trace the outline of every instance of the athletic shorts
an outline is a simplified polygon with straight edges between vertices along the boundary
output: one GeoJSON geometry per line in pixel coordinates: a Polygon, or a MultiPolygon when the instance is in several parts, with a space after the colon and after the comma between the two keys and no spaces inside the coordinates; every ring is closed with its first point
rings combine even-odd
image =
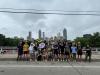
{"type": "Polygon", "coordinates": [[[61,54],[64,54],[64,50],[61,50],[61,54]]]}
{"type": "Polygon", "coordinates": [[[25,51],[22,53],[26,54],[29,54],[29,51],[25,51]]]}
{"type": "Polygon", "coordinates": [[[56,48],[54,51],[54,54],[58,55],[58,52],[56,48]]]}
{"type": "Polygon", "coordinates": [[[77,53],[78,55],[82,55],[83,54],[82,51],[78,51],[77,53]]]}
{"type": "Polygon", "coordinates": [[[69,55],[71,54],[67,51],[65,51],[65,55],[69,55]]]}

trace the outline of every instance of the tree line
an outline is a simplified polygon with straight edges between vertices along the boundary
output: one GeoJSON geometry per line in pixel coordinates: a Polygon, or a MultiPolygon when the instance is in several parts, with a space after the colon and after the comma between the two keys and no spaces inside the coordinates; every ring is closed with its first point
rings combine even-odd
{"type": "Polygon", "coordinates": [[[77,42],[81,42],[82,46],[86,46],[87,44],[91,46],[92,47],[100,47],[100,32],[96,32],[92,34],[87,34],[82,36],[84,37],[78,37],[73,41],[77,42]]]}
{"type": "MultiPolygon", "coordinates": [[[[82,46],[86,46],[87,44],[91,46],[92,47],[100,47],[100,32],[96,32],[93,34],[87,34],[82,36],[84,37],[78,37],[75,39],[73,40],[77,43],[78,42],[80,42],[82,46]]],[[[6,35],[0,34],[0,46],[17,46],[20,40],[20,38],[14,38],[16,37],[13,38],[8,37],[10,38],[8,38],[4,36],[6,35]]]]}
{"type": "Polygon", "coordinates": [[[4,36],[6,35],[0,34],[0,46],[17,46],[20,40],[19,38],[9,38],[11,37],[7,38],[4,36]]]}

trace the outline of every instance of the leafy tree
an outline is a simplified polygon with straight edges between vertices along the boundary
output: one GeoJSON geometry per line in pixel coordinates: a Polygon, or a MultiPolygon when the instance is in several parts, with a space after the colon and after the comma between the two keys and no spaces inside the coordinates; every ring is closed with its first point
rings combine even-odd
{"type": "Polygon", "coordinates": [[[93,47],[100,47],[100,33],[98,32],[94,33],[92,36],[88,37],[77,37],[75,40],[75,42],[81,42],[82,45],[85,46],[88,44],[93,47]]]}

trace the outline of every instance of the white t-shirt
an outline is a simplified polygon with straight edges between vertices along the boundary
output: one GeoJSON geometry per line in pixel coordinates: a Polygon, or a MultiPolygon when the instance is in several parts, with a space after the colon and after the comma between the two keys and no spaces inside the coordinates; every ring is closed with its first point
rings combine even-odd
{"type": "Polygon", "coordinates": [[[40,43],[39,46],[40,49],[45,47],[45,43],[40,43]]]}
{"type": "Polygon", "coordinates": [[[35,46],[30,46],[29,49],[29,53],[33,53],[34,47],[35,46]]]}

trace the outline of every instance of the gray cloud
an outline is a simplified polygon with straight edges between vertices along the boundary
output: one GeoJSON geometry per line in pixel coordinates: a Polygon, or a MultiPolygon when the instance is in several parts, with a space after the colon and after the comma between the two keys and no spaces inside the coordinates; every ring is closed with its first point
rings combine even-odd
{"type": "MultiPolygon", "coordinates": [[[[33,33],[34,38],[38,36],[37,34],[39,29],[41,29],[46,32],[46,36],[51,36],[55,35],[59,32],[63,33],[62,32],[62,30],[65,28],[67,28],[68,32],[68,39],[73,39],[78,36],[81,36],[86,33],[92,33],[98,31],[100,32],[100,21],[99,23],[100,17],[98,16],[73,16],[63,15],[65,16],[57,15],[45,15],[25,14],[10,14],[0,13],[1,18],[0,19],[0,27],[1,33],[2,33],[8,36],[17,36],[26,37],[28,35],[28,31],[32,31],[33,33]]],[[[46,9],[57,10],[74,11],[90,11],[88,10],[95,11],[99,11],[100,9],[100,1],[98,0],[66,0],[34,0],[0,0],[0,7],[2,8],[6,7],[7,8],[18,8],[23,9],[21,8],[28,9],[46,9]]]]}

